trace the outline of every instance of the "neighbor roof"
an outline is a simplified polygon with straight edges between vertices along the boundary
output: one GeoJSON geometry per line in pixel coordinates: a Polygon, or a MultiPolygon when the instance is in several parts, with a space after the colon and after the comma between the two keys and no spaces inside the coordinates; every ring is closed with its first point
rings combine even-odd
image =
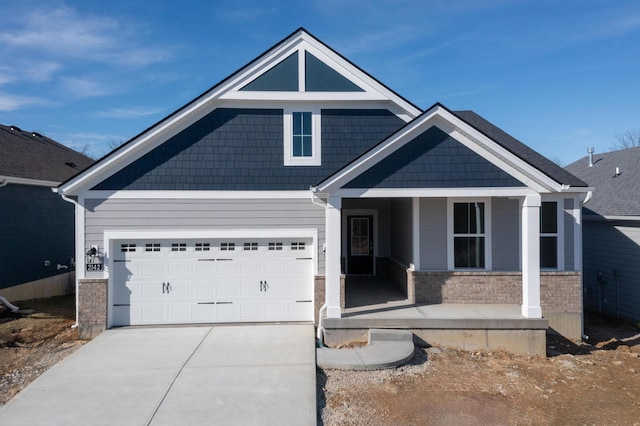
{"type": "Polygon", "coordinates": [[[93,163],[93,160],[51,139],[36,132],[25,131],[15,126],[8,126],[0,124],[0,176],[20,178],[54,182],[61,182],[73,176],[93,163]]]}
{"type": "Polygon", "coordinates": [[[592,166],[590,168],[588,156],[582,158],[566,167],[568,171],[581,178],[594,188],[592,198],[585,206],[586,212],[606,217],[617,216],[640,216],[640,147],[626,149],[594,155],[592,166]],[[616,175],[616,168],[619,168],[619,175],[616,175]]]}
{"type": "Polygon", "coordinates": [[[472,111],[450,111],[459,118],[499,144],[503,147],[529,164],[533,166],[560,184],[564,184],[573,187],[588,187],[587,183],[575,176],[552,161],[543,156],[472,111]]]}

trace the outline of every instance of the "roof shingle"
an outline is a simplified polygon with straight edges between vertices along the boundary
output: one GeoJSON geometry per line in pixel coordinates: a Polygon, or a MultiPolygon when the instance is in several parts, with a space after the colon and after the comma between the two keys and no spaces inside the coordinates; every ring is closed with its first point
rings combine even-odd
{"type": "Polygon", "coordinates": [[[61,182],[75,175],[93,163],[93,160],[47,137],[35,132],[24,131],[14,126],[7,126],[0,124],[0,176],[14,177],[55,182],[61,182]],[[75,164],[75,168],[71,166],[65,163],[75,164]]]}
{"type": "Polygon", "coordinates": [[[594,189],[592,199],[585,205],[586,213],[596,214],[602,216],[640,216],[640,146],[601,154],[594,155],[593,166],[589,167],[588,155],[566,167],[568,171],[584,180],[594,189]],[[616,168],[619,169],[620,174],[616,176],[616,168]]]}

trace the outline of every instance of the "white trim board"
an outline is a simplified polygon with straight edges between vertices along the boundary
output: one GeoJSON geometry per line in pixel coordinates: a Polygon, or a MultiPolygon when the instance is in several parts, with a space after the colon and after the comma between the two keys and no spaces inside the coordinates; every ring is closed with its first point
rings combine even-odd
{"type": "Polygon", "coordinates": [[[202,191],[172,190],[168,191],[162,190],[155,191],[135,190],[122,190],[116,191],[101,190],[99,191],[89,191],[82,194],[81,199],[212,199],[210,200],[220,199],[311,199],[313,194],[309,191],[202,191]]]}
{"type": "Polygon", "coordinates": [[[0,175],[0,187],[5,184],[16,184],[33,186],[54,187],[58,186],[61,182],[42,180],[34,179],[18,177],[6,176],[0,175]]]}

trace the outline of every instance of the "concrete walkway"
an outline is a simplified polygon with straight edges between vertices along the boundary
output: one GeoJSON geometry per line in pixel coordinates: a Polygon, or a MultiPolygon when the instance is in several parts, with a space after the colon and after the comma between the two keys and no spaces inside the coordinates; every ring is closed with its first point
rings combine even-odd
{"type": "Polygon", "coordinates": [[[313,325],[240,325],[242,326],[135,328],[108,330],[47,371],[0,409],[0,424],[5,425],[139,425],[280,425],[285,424],[316,425],[315,346],[313,325]]]}
{"type": "Polygon", "coordinates": [[[415,349],[412,333],[406,330],[392,330],[370,329],[368,342],[366,346],[350,349],[317,348],[317,365],[322,368],[350,370],[371,370],[389,368],[404,364],[413,358],[415,349]]]}

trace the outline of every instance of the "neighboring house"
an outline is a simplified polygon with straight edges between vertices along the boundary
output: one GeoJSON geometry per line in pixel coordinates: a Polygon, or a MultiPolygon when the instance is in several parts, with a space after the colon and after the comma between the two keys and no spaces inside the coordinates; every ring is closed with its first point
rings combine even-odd
{"type": "Polygon", "coordinates": [[[0,294],[11,301],[16,301],[64,294],[69,290],[74,291],[74,206],[62,199],[51,189],[91,164],[93,160],[38,133],[24,131],[16,126],[0,125],[0,242],[0,294]]]}
{"type": "Polygon", "coordinates": [[[593,196],[583,207],[584,302],[586,306],[598,311],[635,321],[640,321],[640,147],[594,155],[590,155],[567,166],[567,170],[579,177],[593,187],[593,196]]]}
{"type": "Polygon", "coordinates": [[[155,324],[278,321],[312,321],[319,312],[329,320],[342,317],[351,276],[377,276],[402,289],[408,304],[510,304],[516,306],[516,317],[523,320],[548,318],[552,328],[579,340],[582,330],[580,209],[587,185],[471,111],[451,111],[439,103],[422,111],[301,28],[214,87],[58,187],[58,193],[77,199],[77,254],[93,250],[93,255],[78,260],[80,333],[89,335],[107,327],[134,324],[155,324]]]}

